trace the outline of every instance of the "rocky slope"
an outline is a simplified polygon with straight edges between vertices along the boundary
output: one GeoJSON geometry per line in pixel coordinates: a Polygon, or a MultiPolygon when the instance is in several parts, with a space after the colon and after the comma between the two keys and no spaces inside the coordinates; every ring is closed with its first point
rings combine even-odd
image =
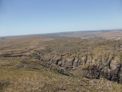
{"type": "Polygon", "coordinates": [[[105,40],[100,40],[92,39],[92,43],[91,40],[72,39],[67,39],[69,38],[65,39],[58,39],[51,41],[43,43],[44,45],[48,44],[44,49],[40,49],[40,48],[32,50],[29,54],[25,53],[28,51],[23,52],[21,51],[17,52],[19,53],[15,52],[1,54],[1,57],[21,57],[22,60],[21,61],[17,67],[19,68],[28,67],[33,68],[37,68],[38,65],[43,66],[50,69],[57,70],[59,73],[70,76],[70,75],[79,76],[83,76],[90,79],[96,79],[105,78],[111,81],[116,81],[114,82],[122,83],[122,53],[121,49],[122,45],[121,41],[105,40]]]}
{"type": "MultiPolygon", "coordinates": [[[[84,76],[91,79],[98,79],[102,77],[106,78],[106,79],[120,83],[122,83],[122,52],[120,51],[116,51],[113,49],[112,51],[112,47],[107,48],[101,47],[101,49],[98,45],[98,48],[91,48],[94,50],[90,50],[86,53],[79,50],[78,50],[77,46],[75,49],[72,45],[68,47],[68,49],[71,48],[70,50],[62,50],[62,52],[60,52],[60,49],[56,51],[52,50],[51,52],[51,48],[47,51],[35,51],[32,56],[35,60],[36,61],[40,63],[42,65],[46,67],[51,68],[57,69],[60,73],[67,75],[73,74],[73,70],[74,71],[80,72],[76,70],[78,69],[76,68],[80,68],[81,76],[84,76]]],[[[66,42],[68,43],[64,45],[70,45],[70,43],[66,42]]],[[[76,44],[74,43],[75,45],[77,44],[78,45],[77,41],[76,44]]],[[[119,50],[121,49],[119,48],[118,48],[119,50]]]]}
{"type": "Polygon", "coordinates": [[[5,38],[0,40],[0,76],[1,74],[0,81],[0,91],[3,92],[24,92],[26,89],[26,92],[121,92],[122,88],[122,38],[118,39],[118,36],[113,39],[108,39],[99,37],[91,38],[84,38],[82,39],[78,37],[72,38],[74,37],[64,37],[45,36],[40,37],[39,34],[38,36],[16,37],[5,38]]]}

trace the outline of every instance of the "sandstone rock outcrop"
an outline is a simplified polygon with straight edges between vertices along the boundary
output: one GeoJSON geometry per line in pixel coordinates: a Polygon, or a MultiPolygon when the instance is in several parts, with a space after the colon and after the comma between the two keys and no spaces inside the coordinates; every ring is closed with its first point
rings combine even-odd
{"type": "Polygon", "coordinates": [[[35,54],[31,57],[37,59],[34,61],[37,61],[42,65],[46,67],[51,69],[55,69],[60,73],[64,74],[65,75],[69,75],[73,72],[69,72],[74,70],[77,71],[77,68],[81,67],[80,71],[81,69],[82,76],[85,76],[86,78],[93,79],[105,78],[111,81],[116,81],[114,82],[122,83],[122,64],[120,58],[116,55],[107,51],[107,52],[102,53],[100,52],[94,54],[94,52],[91,52],[91,54],[84,54],[77,56],[70,53],[61,53],[59,54],[51,52],[45,53],[38,51],[39,53],[34,52],[35,54]]]}

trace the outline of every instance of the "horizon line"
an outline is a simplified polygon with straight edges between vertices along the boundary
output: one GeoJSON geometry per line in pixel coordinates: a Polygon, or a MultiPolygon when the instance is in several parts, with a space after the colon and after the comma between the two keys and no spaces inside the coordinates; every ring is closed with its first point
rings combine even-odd
{"type": "Polygon", "coordinates": [[[0,36],[0,38],[13,37],[18,37],[25,36],[29,36],[42,35],[42,36],[47,35],[55,34],[66,33],[79,32],[104,32],[117,31],[122,31],[122,28],[118,28],[120,29],[106,29],[92,30],[85,30],[71,31],[64,31],[56,32],[42,33],[37,33],[33,34],[35,33],[30,34],[32,33],[28,34],[24,34],[10,35],[0,36]]]}

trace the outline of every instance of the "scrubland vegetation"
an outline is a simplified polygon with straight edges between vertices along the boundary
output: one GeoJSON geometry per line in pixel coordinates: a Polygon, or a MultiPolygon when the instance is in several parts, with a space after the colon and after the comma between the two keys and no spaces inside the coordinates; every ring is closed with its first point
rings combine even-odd
{"type": "Polygon", "coordinates": [[[76,38],[68,37],[61,37],[41,36],[43,37],[37,36],[32,36],[28,37],[17,37],[0,39],[0,92],[121,92],[122,90],[122,39],[107,39],[99,37],[83,39],[84,38],[74,37],[76,38]]]}

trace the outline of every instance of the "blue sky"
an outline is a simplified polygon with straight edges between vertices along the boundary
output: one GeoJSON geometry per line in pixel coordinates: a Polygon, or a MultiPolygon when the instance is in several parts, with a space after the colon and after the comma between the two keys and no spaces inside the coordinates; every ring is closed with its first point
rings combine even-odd
{"type": "Polygon", "coordinates": [[[88,30],[92,30],[111,29],[118,29],[122,28],[122,0],[0,0],[0,36],[15,35],[30,34],[47,33],[60,32],[71,31],[88,30]]]}

